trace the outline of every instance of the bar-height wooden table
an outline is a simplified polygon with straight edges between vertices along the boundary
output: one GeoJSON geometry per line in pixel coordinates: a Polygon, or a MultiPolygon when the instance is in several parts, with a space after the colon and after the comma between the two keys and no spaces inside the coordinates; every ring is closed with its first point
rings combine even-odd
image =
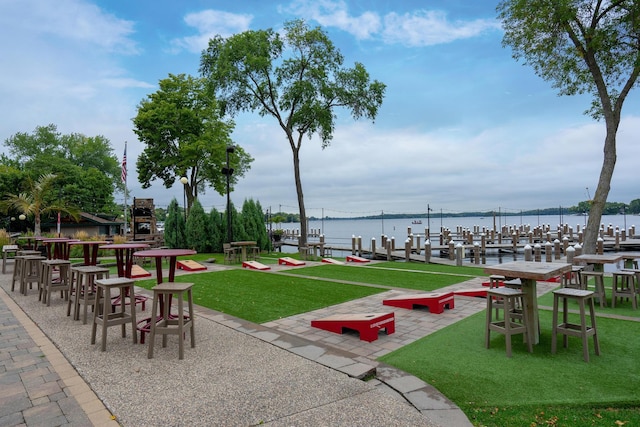
{"type": "Polygon", "coordinates": [[[604,264],[613,264],[617,263],[622,260],[622,255],[618,253],[616,254],[585,254],[573,257],[574,263],[576,262],[580,263],[583,262],[589,265],[593,265],[594,271],[598,271],[600,272],[604,271],[604,264]]]}
{"type": "Polygon", "coordinates": [[[101,249],[108,250],[114,250],[115,252],[117,268],[119,277],[132,278],[133,252],[140,249],[145,249],[149,247],[149,245],[144,243],[122,243],[120,244],[110,244],[98,247],[101,249]]]}
{"type": "Polygon", "coordinates": [[[100,246],[105,244],[109,242],[103,241],[81,241],[72,241],[67,244],[70,246],[79,245],[83,247],[83,251],[84,265],[93,266],[97,265],[97,260],[98,250],[100,246]]]}
{"type": "MultiPolygon", "coordinates": [[[[157,284],[163,284],[163,279],[162,258],[169,258],[168,283],[174,282],[177,257],[182,256],[195,255],[197,251],[186,249],[152,249],[150,250],[134,252],[132,256],[139,257],[144,257],[155,258],[156,272],[156,280],[157,284]]],[[[165,306],[164,302],[161,298],[159,301],[160,309],[160,314],[154,321],[151,317],[143,319],[138,322],[138,329],[141,333],[141,344],[145,343],[145,333],[150,333],[152,321],[158,322],[163,318],[165,306]]],[[[170,299],[167,303],[168,307],[172,307],[170,299]]],[[[171,317],[170,312],[168,317],[171,317]]]]}
{"type": "Polygon", "coordinates": [[[246,261],[247,259],[247,248],[251,246],[256,246],[258,242],[254,241],[239,241],[235,242],[230,242],[231,246],[236,246],[241,248],[241,258],[242,262],[246,261]]]}
{"type": "Polygon", "coordinates": [[[622,258],[624,262],[624,268],[628,268],[630,269],[635,267],[633,262],[639,259],[640,259],[640,252],[619,252],[615,255],[620,255],[622,258]]]}
{"type": "Polygon", "coordinates": [[[77,239],[63,238],[44,238],[40,240],[45,247],[47,255],[47,259],[56,259],[69,260],[70,248],[69,243],[78,241],[77,239]]]}
{"type": "Polygon", "coordinates": [[[528,335],[534,345],[539,343],[539,323],[537,297],[537,281],[544,281],[571,271],[572,264],[522,261],[517,261],[486,267],[484,269],[485,273],[505,276],[505,278],[517,278],[521,280],[522,285],[522,289],[525,294],[525,306],[524,315],[526,316],[528,335]]]}

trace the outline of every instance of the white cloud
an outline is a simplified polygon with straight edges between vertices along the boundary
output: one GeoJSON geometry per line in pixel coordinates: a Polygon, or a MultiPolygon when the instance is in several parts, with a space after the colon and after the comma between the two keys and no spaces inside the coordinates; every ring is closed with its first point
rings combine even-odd
{"type": "Polygon", "coordinates": [[[352,34],[358,39],[365,39],[369,38],[374,34],[380,31],[381,27],[381,20],[378,14],[374,12],[365,12],[356,17],[349,15],[347,4],[343,1],[317,0],[299,0],[293,2],[287,9],[288,12],[308,18],[317,21],[320,25],[328,27],[335,27],[352,34]]]}
{"type": "MultiPolygon", "coordinates": [[[[302,182],[308,214],[340,216],[368,215],[381,212],[422,212],[427,203],[444,211],[499,210],[522,210],[560,206],[568,207],[586,199],[585,187],[595,190],[602,162],[603,123],[590,123],[529,135],[522,132],[523,123],[519,122],[486,129],[474,136],[447,130],[423,132],[412,129],[383,129],[367,123],[358,123],[337,127],[331,147],[321,150],[318,140],[305,141],[301,153],[302,182]]],[[[294,212],[297,208],[290,149],[276,124],[264,118],[258,126],[238,127],[234,139],[249,151],[256,159],[251,170],[237,186],[232,197],[237,206],[246,198],[258,199],[264,208],[270,206],[275,210],[281,205],[294,212]]],[[[619,140],[619,156],[609,201],[628,202],[637,197],[634,160],[640,157],[640,148],[633,141],[633,136],[640,132],[640,117],[626,116],[621,123],[619,140]]],[[[202,204],[224,208],[224,198],[210,193],[202,204]]]]}
{"type": "Polygon", "coordinates": [[[288,5],[287,12],[313,20],[326,27],[336,27],[353,35],[358,39],[368,39],[380,36],[385,43],[392,44],[401,44],[407,46],[425,46],[449,43],[457,40],[475,37],[486,31],[500,29],[498,21],[491,19],[477,19],[470,21],[449,21],[445,12],[433,10],[419,10],[408,13],[400,14],[392,12],[381,17],[377,12],[367,11],[357,16],[350,16],[348,6],[345,1],[319,0],[297,0],[288,5]]]}
{"type": "Polygon", "coordinates": [[[28,1],[4,1],[0,22],[0,39],[12,41],[2,44],[0,55],[1,66],[0,92],[4,101],[0,105],[0,114],[3,118],[0,128],[0,139],[3,140],[18,132],[30,132],[40,125],[56,124],[61,133],[77,132],[92,135],[103,134],[110,138],[123,127],[128,128],[127,139],[131,134],[131,119],[136,101],[126,90],[133,88],[147,88],[152,86],[136,79],[122,65],[123,54],[130,55],[140,52],[133,37],[133,22],[117,18],[92,4],[77,0],[63,0],[56,2],[28,1]]]}
{"type": "Polygon", "coordinates": [[[471,38],[479,35],[486,31],[500,28],[498,22],[494,20],[478,19],[471,21],[448,21],[446,13],[439,11],[418,11],[404,14],[390,13],[384,17],[384,24],[383,39],[390,44],[402,44],[408,46],[425,46],[449,43],[457,40],[471,38]]]}
{"type": "Polygon", "coordinates": [[[185,49],[190,52],[199,53],[207,47],[209,39],[219,35],[225,38],[237,33],[248,30],[253,17],[251,14],[236,14],[222,11],[210,10],[206,10],[196,13],[191,13],[185,16],[184,20],[187,25],[196,29],[198,34],[193,36],[189,36],[173,40],[171,44],[176,50],[185,49]]]}
{"type": "Polygon", "coordinates": [[[3,12],[0,21],[5,28],[19,28],[24,30],[31,36],[40,34],[67,42],[72,42],[81,46],[92,45],[102,49],[123,54],[133,54],[138,53],[137,45],[130,37],[134,32],[134,24],[130,21],[119,19],[96,6],[81,0],[61,0],[53,2],[33,0],[25,0],[17,2],[3,2],[3,12]]]}

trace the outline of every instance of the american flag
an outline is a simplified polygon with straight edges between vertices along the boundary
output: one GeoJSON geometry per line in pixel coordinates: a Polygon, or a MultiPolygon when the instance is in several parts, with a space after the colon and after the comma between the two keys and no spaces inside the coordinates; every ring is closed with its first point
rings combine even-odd
{"type": "Polygon", "coordinates": [[[126,148],[126,143],[125,141],[125,146],[124,153],[123,157],[122,162],[121,179],[123,183],[126,183],[127,173],[127,167],[126,148]]]}

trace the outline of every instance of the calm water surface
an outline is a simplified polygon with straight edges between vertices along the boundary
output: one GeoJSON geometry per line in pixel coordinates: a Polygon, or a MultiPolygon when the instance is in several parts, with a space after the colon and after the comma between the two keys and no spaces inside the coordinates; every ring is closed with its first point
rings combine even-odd
{"type": "MultiPolygon", "coordinates": [[[[563,215],[562,219],[558,216],[529,216],[475,217],[441,218],[436,214],[429,218],[377,219],[356,219],[322,220],[309,221],[309,230],[325,235],[325,242],[331,245],[350,248],[352,236],[361,237],[365,248],[371,248],[371,239],[375,238],[377,243],[381,241],[381,236],[385,235],[389,238],[395,237],[396,242],[404,242],[408,235],[409,227],[413,234],[422,236],[421,242],[424,242],[425,229],[429,226],[431,241],[438,242],[441,229],[448,229],[454,232],[459,228],[474,230],[475,226],[481,230],[485,228],[489,230],[495,228],[500,229],[504,226],[518,226],[522,224],[529,225],[533,228],[542,225],[549,225],[553,231],[561,224],[567,224],[575,230],[584,228],[587,220],[586,216],[563,215]],[[413,224],[414,221],[421,221],[421,224],[413,224]]],[[[626,229],[640,222],[638,216],[626,215],[611,215],[602,217],[602,224],[626,229]]],[[[523,254],[500,254],[496,251],[481,259],[481,263],[487,265],[513,261],[522,259],[523,254]]],[[[299,233],[300,223],[283,223],[272,227],[288,230],[299,233]]],[[[333,256],[343,257],[351,253],[334,251],[333,256]]],[[[473,264],[473,258],[468,252],[464,263],[473,264]]],[[[297,248],[284,246],[283,252],[295,252],[297,248]]],[[[310,238],[309,241],[317,241],[317,238],[310,238]]]]}

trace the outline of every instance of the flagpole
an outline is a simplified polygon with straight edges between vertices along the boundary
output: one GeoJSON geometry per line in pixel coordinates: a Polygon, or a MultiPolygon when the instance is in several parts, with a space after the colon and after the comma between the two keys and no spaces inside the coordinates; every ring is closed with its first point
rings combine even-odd
{"type": "Polygon", "coordinates": [[[127,145],[127,141],[125,141],[125,145],[124,154],[122,162],[122,167],[121,178],[124,184],[124,222],[123,226],[124,226],[123,236],[127,236],[127,174],[127,162],[126,155],[127,145]]]}

